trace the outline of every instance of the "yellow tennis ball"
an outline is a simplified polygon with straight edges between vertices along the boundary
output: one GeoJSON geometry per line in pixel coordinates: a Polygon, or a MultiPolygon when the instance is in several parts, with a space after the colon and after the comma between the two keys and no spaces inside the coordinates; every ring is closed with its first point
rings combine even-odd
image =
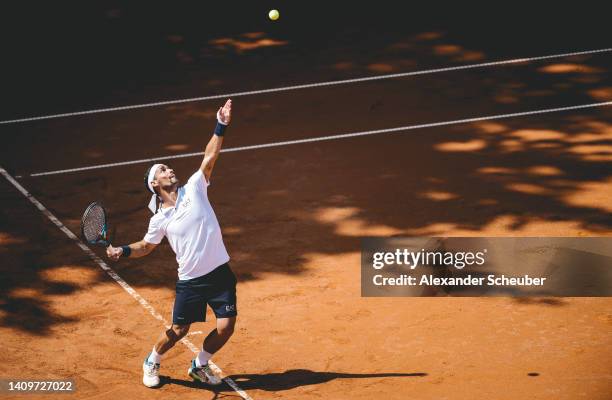
{"type": "Polygon", "coordinates": [[[269,14],[269,18],[274,21],[278,19],[279,18],[279,14],[278,10],[274,9],[272,10],[270,10],[268,16],[269,14]]]}

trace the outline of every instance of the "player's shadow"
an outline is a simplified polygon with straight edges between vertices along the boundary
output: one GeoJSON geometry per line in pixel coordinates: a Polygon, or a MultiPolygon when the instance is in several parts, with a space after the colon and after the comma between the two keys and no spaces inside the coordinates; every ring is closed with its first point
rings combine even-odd
{"type": "MultiPolygon", "coordinates": [[[[363,374],[330,372],[320,372],[303,369],[293,369],[278,373],[256,374],[241,374],[229,376],[242,390],[251,390],[255,389],[274,392],[293,389],[302,386],[321,384],[337,379],[385,378],[420,377],[424,377],[429,374],[421,372],[407,373],[367,373],[363,374]]],[[[161,386],[168,384],[174,384],[194,388],[202,388],[210,390],[216,393],[221,393],[235,390],[225,383],[216,387],[199,384],[196,382],[177,379],[166,376],[161,376],[161,386]]]]}

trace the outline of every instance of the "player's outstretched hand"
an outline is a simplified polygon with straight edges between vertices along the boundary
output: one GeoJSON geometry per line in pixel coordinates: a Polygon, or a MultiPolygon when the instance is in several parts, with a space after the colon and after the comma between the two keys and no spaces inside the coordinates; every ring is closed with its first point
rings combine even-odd
{"type": "Polygon", "coordinates": [[[110,259],[114,261],[118,261],[119,257],[122,255],[123,251],[124,250],[120,247],[114,247],[110,245],[106,248],[107,257],[110,259]]]}
{"type": "Polygon", "coordinates": [[[220,107],[217,113],[217,117],[220,122],[228,126],[231,120],[232,102],[231,98],[230,100],[229,98],[224,105],[223,107],[220,107]]]}

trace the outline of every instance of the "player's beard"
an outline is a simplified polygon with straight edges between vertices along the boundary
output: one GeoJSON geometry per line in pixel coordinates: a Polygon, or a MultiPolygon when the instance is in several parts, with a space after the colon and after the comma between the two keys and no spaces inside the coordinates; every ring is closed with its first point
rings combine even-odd
{"type": "Polygon", "coordinates": [[[170,183],[163,186],[163,190],[167,192],[171,192],[177,189],[180,183],[180,182],[176,176],[173,177],[168,179],[169,182],[170,183]]]}

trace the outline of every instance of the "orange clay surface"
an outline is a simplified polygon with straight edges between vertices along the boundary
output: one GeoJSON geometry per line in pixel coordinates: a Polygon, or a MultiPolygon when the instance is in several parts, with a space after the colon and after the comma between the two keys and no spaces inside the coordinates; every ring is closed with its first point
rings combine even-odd
{"type": "MultiPolygon", "coordinates": [[[[238,280],[239,316],[234,337],[212,360],[254,399],[607,399],[612,391],[612,300],[605,298],[360,298],[360,237],[399,235],[555,236],[612,236],[611,108],[584,110],[223,154],[216,165],[209,191],[238,280]]],[[[163,327],[4,179],[0,179],[0,328],[1,348],[0,377],[19,379],[75,379],[77,393],[52,398],[107,399],[188,399],[239,398],[228,386],[213,390],[193,384],[186,372],[193,354],[180,343],[162,359],[162,387],[147,390],[141,383],[141,364],[163,327]]],[[[225,148],[373,129],[610,100],[609,56],[591,56],[505,67],[234,98],[234,120],[226,135],[225,148]]],[[[5,126],[2,131],[13,143],[0,149],[2,163],[39,200],[76,234],[83,208],[93,200],[105,201],[120,244],[141,240],[150,217],[142,179],[147,163],[44,177],[27,177],[28,173],[199,151],[206,145],[220,100],[5,126]]],[[[357,49],[343,49],[344,58],[328,61],[333,74],[311,79],[316,81],[486,60],[487,54],[446,42],[443,36],[425,32],[399,39],[360,65],[357,49]],[[401,56],[402,43],[412,56],[401,56]]],[[[176,270],[174,256],[166,241],[150,257],[122,261],[110,266],[167,319],[171,318],[176,270]]],[[[184,181],[199,166],[199,157],[167,161],[184,181]]],[[[239,88],[241,82],[219,70],[216,94],[239,88]]],[[[193,325],[189,339],[198,345],[213,325],[210,321],[193,325]]],[[[259,88],[278,86],[273,68],[258,74],[259,88]]]]}

